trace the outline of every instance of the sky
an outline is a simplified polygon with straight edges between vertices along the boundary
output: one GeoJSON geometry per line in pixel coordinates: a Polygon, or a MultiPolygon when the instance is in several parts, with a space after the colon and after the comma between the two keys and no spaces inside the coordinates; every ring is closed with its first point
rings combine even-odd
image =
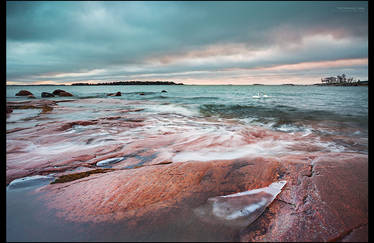
{"type": "Polygon", "coordinates": [[[315,2],[317,1],[283,2],[220,1],[216,2],[160,1],[117,1],[113,2],[89,1],[62,2],[44,1],[35,2],[9,1],[6,4],[6,81],[8,85],[17,84],[69,84],[79,82],[93,83],[138,80],[151,81],[161,80],[187,84],[217,85],[226,84],[240,85],[251,84],[310,84],[319,83],[322,77],[335,76],[344,73],[349,77],[364,80],[368,80],[368,1],[315,2]]]}

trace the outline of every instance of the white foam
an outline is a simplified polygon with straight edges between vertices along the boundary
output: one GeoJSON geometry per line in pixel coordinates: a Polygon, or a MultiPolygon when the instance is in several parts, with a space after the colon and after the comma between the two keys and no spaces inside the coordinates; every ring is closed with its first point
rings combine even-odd
{"type": "Polygon", "coordinates": [[[198,110],[195,107],[193,108],[189,106],[172,104],[163,105],[159,104],[160,105],[149,105],[143,107],[146,108],[146,111],[150,111],[159,114],[166,113],[170,113],[179,114],[185,116],[198,116],[199,114],[198,110]]]}
{"type": "Polygon", "coordinates": [[[278,142],[270,141],[261,141],[259,142],[245,145],[241,147],[222,147],[218,146],[213,149],[211,148],[204,148],[200,150],[196,151],[189,151],[177,153],[172,159],[173,162],[200,161],[223,160],[227,160],[236,159],[249,156],[259,156],[274,155],[286,152],[288,151],[287,146],[294,144],[294,142],[286,141],[276,141],[278,142]]]}

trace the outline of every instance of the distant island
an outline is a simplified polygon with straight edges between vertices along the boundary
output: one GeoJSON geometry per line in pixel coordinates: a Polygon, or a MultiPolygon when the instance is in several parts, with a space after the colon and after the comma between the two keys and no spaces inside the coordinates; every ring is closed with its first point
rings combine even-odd
{"type": "Polygon", "coordinates": [[[177,83],[170,81],[119,81],[117,82],[96,83],[74,83],[70,85],[72,85],[76,86],[95,85],[183,85],[183,83],[177,83]]]}
{"type": "Polygon", "coordinates": [[[353,77],[349,78],[347,78],[345,74],[344,74],[333,77],[321,78],[321,83],[314,84],[314,85],[321,86],[368,86],[368,81],[362,81],[358,80],[356,81],[353,77]]]}

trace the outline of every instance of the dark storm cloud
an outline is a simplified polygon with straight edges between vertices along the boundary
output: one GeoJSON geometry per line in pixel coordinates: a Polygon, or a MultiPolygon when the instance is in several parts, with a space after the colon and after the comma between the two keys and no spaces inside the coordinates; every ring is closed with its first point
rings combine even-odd
{"type": "Polygon", "coordinates": [[[7,81],[15,81],[62,80],[64,76],[56,78],[56,74],[73,73],[69,80],[80,79],[110,79],[111,74],[123,78],[150,73],[166,73],[221,70],[227,68],[269,66],[287,63],[359,58],[367,58],[367,35],[368,31],[367,2],[135,2],[81,2],[7,2],[6,30],[7,36],[7,81]],[[87,76],[74,76],[74,73],[87,73],[87,76]],[[271,54],[264,54],[258,51],[267,51],[271,54]],[[247,53],[244,59],[239,53],[247,53]],[[91,70],[106,70],[97,73],[91,70]]]}

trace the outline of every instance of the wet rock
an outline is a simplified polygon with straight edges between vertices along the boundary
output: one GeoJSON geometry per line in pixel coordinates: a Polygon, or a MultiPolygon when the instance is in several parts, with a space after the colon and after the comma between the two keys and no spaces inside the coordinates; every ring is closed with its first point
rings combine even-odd
{"type": "Polygon", "coordinates": [[[6,113],[9,114],[7,113],[12,113],[13,111],[13,109],[8,106],[6,106],[6,113]]]}
{"type": "Polygon", "coordinates": [[[167,91],[165,90],[160,91],[163,93],[167,93],[167,91]]]}
{"type": "MultiPolygon", "coordinates": [[[[316,158],[306,167],[300,167],[299,164],[289,164],[287,168],[288,175],[285,176],[289,182],[286,191],[278,196],[279,200],[274,203],[258,220],[242,232],[240,241],[333,241],[344,238],[348,232],[368,223],[368,165],[367,156],[355,154],[343,153],[331,153],[316,158]]],[[[363,239],[368,237],[364,231],[357,231],[355,237],[363,239]]]]}
{"type": "Polygon", "coordinates": [[[139,93],[139,95],[145,95],[145,93],[141,92],[143,93],[139,93]]]}
{"type": "Polygon", "coordinates": [[[45,105],[44,107],[43,105],[42,112],[42,113],[46,113],[52,111],[53,109],[53,107],[45,105]]]}
{"type": "Polygon", "coordinates": [[[71,128],[76,125],[85,126],[87,126],[97,124],[98,121],[96,120],[92,120],[88,121],[79,121],[69,122],[63,125],[57,130],[62,131],[63,131],[71,128]]]}
{"type": "MultiPolygon", "coordinates": [[[[174,217],[173,208],[195,208],[205,203],[208,198],[230,194],[267,186],[277,179],[276,168],[280,166],[278,162],[270,160],[266,161],[260,159],[251,161],[220,161],[175,163],[153,166],[146,166],[135,169],[121,170],[103,174],[92,175],[90,180],[83,180],[72,183],[64,183],[63,187],[56,184],[50,185],[45,189],[47,193],[46,201],[50,208],[58,209],[61,217],[71,221],[84,222],[108,222],[126,219],[131,221],[131,225],[141,227],[146,217],[157,223],[165,222],[166,217],[174,217]],[[68,200],[73,198],[77,200],[68,200]]],[[[191,214],[190,209],[185,212],[191,214]]]]}
{"type": "Polygon", "coordinates": [[[55,97],[55,95],[51,93],[46,92],[42,92],[41,95],[41,97],[45,98],[50,97],[55,97]]]}
{"type": "Polygon", "coordinates": [[[36,97],[33,95],[28,95],[27,98],[31,99],[35,99],[36,97]]]}
{"type": "Polygon", "coordinates": [[[66,91],[59,89],[55,90],[54,90],[52,94],[54,95],[65,96],[73,96],[72,94],[66,91]]]}
{"type": "Polygon", "coordinates": [[[67,92],[60,92],[59,95],[60,96],[66,97],[67,96],[73,96],[71,93],[67,92]]]}
{"type": "Polygon", "coordinates": [[[51,93],[54,95],[59,95],[61,91],[62,92],[66,92],[66,91],[59,89],[55,90],[51,93]]]}
{"type": "Polygon", "coordinates": [[[26,90],[22,90],[20,91],[15,95],[18,96],[25,96],[34,95],[32,93],[26,90]]]}
{"type": "Polygon", "coordinates": [[[121,92],[116,92],[118,93],[110,93],[106,96],[121,96],[121,92]]]}
{"type": "Polygon", "coordinates": [[[67,174],[61,176],[51,183],[52,184],[60,183],[64,183],[77,180],[83,178],[87,177],[93,174],[101,173],[105,173],[111,171],[113,171],[109,169],[97,169],[93,170],[90,170],[82,172],[77,173],[67,174]]]}

